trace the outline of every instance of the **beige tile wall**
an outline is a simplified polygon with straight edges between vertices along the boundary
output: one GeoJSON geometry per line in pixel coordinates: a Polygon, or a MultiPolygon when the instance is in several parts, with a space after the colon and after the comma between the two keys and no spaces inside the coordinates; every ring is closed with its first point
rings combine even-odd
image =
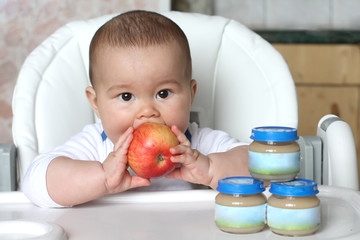
{"type": "Polygon", "coordinates": [[[156,11],[165,11],[170,9],[170,0],[65,0],[0,0],[0,103],[0,143],[8,143],[12,142],[11,128],[12,120],[12,112],[11,107],[12,95],[18,73],[27,55],[48,36],[57,29],[66,23],[74,20],[91,18],[106,14],[122,12],[133,9],[144,9],[156,11]]]}
{"type": "Polygon", "coordinates": [[[214,0],[214,14],[238,20],[252,29],[305,29],[318,30],[341,29],[360,30],[360,0],[214,0]]]}

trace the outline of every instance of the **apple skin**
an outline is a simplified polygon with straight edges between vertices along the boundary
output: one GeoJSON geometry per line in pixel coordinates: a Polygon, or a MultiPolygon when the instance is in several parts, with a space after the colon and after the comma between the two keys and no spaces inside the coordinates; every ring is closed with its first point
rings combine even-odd
{"type": "Polygon", "coordinates": [[[128,149],[128,163],[131,168],[138,176],[149,179],[163,176],[175,169],[178,163],[174,163],[169,159],[172,155],[169,151],[171,147],[177,146],[179,143],[178,139],[168,126],[162,124],[146,122],[142,124],[133,131],[133,138],[128,149]]]}

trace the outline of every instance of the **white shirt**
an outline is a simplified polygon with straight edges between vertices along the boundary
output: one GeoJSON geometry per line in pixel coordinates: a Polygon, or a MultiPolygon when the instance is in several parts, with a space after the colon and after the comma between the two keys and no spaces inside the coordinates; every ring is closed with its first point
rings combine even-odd
{"type": "MultiPolygon", "coordinates": [[[[103,140],[102,136],[103,130],[101,123],[86,125],[83,131],[72,137],[64,144],[49,152],[40,155],[36,157],[30,166],[24,178],[22,186],[22,190],[29,199],[35,204],[42,207],[63,207],[51,199],[48,193],[46,183],[46,174],[49,163],[55,158],[61,156],[79,160],[98,161],[102,163],[113,150],[114,145],[109,138],[103,140]]],[[[225,152],[237,146],[244,145],[247,143],[240,143],[237,139],[233,138],[223,131],[213,130],[209,128],[199,128],[196,123],[190,123],[188,129],[191,135],[191,148],[197,150],[204,155],[207,155],[216,152],[225,152]]],[[[152,190],[178,190],[193,189],[195,185],[181,180],[173,179],[162,177],[163,178],[151,179],[151,185],[146,187],[141,187],[133,190],[151,191],[152,190]]],[[[134,175],[133,171],[129,168],[129,172],[134,175]]]]}

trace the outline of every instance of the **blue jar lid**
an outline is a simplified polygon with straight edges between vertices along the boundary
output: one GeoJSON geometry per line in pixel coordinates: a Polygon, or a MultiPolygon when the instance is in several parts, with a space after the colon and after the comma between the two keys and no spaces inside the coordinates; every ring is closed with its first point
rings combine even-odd
{"type": "Polygon", "coordinates": [[[265,191],[264,185],[265,184],[261,181],[256,180],[251,177],[227,177],[229,178],[224,178],[219,180],[218,183],[217,191],[221,193],[230,194],[238,194],[245,195],[261,193],[261,192],[265,191]]]}
{"type": "Polygon", "coordinates": [[[279,142],[283,142],[294,141],[298,139],[297,130],[296,128],[277,126],[265,126],[263,127],[257,127],[252,129],[252,133],[250,137],[252,139],[258,141],[263,141],[267,142],[268,141],[279,142]]]}
{"type": "Polygon", "coordinates": [[[319,192],[317,187],[317,183],[314,181],[306,179],[295,179],[295,180],[287,182],[273,182],[272,181],[271,186],[269,191],[273,194],[279,195],[281,196],[298,197],[302,197],[315,195],[319,192]]]}

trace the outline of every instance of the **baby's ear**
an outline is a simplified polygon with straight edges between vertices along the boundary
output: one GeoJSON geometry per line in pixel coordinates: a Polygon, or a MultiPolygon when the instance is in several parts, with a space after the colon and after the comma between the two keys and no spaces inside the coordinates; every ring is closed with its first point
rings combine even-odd
{"type": "Polygon", "coordinates": [[[100,117],[98,110],[97,100],[96,93],[94,88],[90,86],[89,85],[86,89],[86,95],[89,102],[92,108],[96,114],[99,119],[100,117]]]}
{"type": "Polygon", "coordinates": [[[191,92],[191,103],[193,103],[193,101],[194,101],[197,89],[197,83],[195,79],[192,79],[190,84],[191,90],[190,88],[191,92]]]}

